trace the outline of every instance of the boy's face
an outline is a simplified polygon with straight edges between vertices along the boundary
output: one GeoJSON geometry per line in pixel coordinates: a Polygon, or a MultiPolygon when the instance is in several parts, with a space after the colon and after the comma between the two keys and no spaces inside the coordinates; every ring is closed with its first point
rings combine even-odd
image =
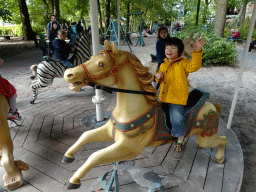
{"type": "Polygon", "coordinates": [[[166,38],[168,34],[166,30],[161,30],[160,32],[160,36],[163,40],[164,39],[166,38]]]}
{"type": "Polygon", "coordinates": [[[58,33],[58,38],[61,40],[65,40],[66,39],[66,35],[61,33],[58,33]]]}
{"type": "Polygon", "coordinates": [[[172,60],[176,59],[178,56],[178,46],[172,45],[167,45],[165,49],[165,54],[167,58],[167,59],[172,60]]]}

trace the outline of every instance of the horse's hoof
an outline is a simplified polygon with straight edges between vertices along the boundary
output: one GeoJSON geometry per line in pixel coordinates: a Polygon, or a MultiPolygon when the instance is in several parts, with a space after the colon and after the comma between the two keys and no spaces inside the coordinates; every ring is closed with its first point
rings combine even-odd
{"type": "Polygon", "coordinates": [[[69,182],[67,186],[67,188],[68,190],[73,189],[77,189],[82,185],[80,184],[74,184],[70,182],[69,182]]]}
{"type": "Polygon", "coordinates": [[[36,101],[32,100],[31,99],[30,104],[34,104],[34,102],[36,101]]]}
{"type": "Polygon", "coordinates": [[[9,190],[13,190],[19,187],[23,184],[23,178],[21,173],[20,171],[16,173],[14,173],[12,174],[7,176],[6,173],[3,178],[4,183],[4,187],[9,191],[9,190]]]}
{"type": "Polygon", "coordinates": [[[75,159],[76,158],[72,158],[65,156],[63,156],[62,162],[65,163],[72,163],[75,159]]]}

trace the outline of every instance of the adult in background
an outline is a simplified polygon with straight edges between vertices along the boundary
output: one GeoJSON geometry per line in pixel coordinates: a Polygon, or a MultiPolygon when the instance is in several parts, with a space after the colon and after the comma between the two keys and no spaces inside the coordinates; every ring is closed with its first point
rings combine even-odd
{"type": "Polygon", "coordinates": [[[76,30],[77,34],[78,34],[84,30],[81,24],[81,21],[78,21],[76,25],[76,30]]]}
{"type": "Polygon", "coordinates": [[[55,22],[53,22],[52,26],[53,24],[53,26],[51,30],[50,29],[49,40],[49,46],[50,50],[49,52],[49,56],[52,57],[52,55],[54,52],[53,42],[56,37],[57,37],[58,31],[57,23],[55,22]]]}
{"type": "Polygon", "coordinates": [[[177,31],[181,31],[181,26],[178,22],[175,28],[176,30],[177,31]]]}
{"type": "Polygon", "coordinates": [[[53,22],[56,22],[57,24],[57,28],[60,29],[61,29],[61,26],[57,20],[55,15],[51,15],[51,20],[47,25],[46,32],[46,36],[49,40],[50,31],[52,30],[52,26],[53,22]]]}
{"type": "Polygon", "coordinates": [[[238,29],[235,29],[235,33],[231,35],[228,39],[228,41],[233,40],[235,40],[240,38],[240,33],[238,29]]]}
{"type": "Polygon", "coordinates": [[[256,43],[256,39],[252,41],[251,42],[249,48],[249,52],[253,51],[252,50],[252,49],[256,43]]]}

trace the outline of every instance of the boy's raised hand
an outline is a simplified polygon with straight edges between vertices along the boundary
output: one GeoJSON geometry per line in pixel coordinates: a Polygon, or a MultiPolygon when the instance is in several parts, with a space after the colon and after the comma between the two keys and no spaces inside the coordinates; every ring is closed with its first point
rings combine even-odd
{"type": "Polygon", "coordinates": [[[205,39],[203,37],[199,42],[199,37],[197,37],[196,42],[196,43],[192,45],[193,49],[196,51],[201,50],[205,43],[205,39]]]}

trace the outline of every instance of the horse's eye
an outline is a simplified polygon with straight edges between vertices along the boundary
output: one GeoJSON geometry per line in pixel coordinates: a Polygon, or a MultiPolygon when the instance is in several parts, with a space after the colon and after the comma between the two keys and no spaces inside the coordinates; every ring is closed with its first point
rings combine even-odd
{"type": "Polygon", "coordinates": [[[102,62],[99,62],[99,66],[100,68],[104,68],[105,66],[106,65],[102,62]]]}

